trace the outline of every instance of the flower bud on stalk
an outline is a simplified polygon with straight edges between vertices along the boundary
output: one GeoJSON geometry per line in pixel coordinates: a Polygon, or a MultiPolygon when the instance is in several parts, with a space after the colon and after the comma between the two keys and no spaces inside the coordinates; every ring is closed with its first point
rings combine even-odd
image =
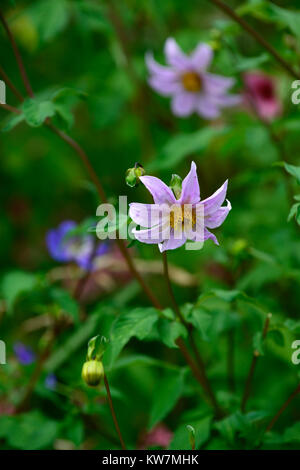
{"type": "Polygon", "coordinates": [[[145,171],[143,167],[138,163],[137,162],[133,168],[129,168],[126,173],[126,182],[128,186],[133,187],[137,187],[139,183],[139,179],[140,177],[145,175],[145,171]]]}
{"type": "Polygon", "coordinates": [[[97,360],[92,360],[88,361],[83,364],[82,373],[82,378],[83,380],[88,386],[95,387],[99,385],[104,375],[104,370],[102,362],[101,362],[97,360]]]}

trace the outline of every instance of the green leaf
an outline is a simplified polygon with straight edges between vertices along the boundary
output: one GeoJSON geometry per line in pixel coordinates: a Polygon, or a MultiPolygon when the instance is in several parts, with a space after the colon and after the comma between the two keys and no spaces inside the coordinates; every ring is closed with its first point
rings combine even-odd
{"type": "Polygon", "coordinates": [[[59,288],[55,288],[51,289],[51,296],[54,302],[58,304],[61,309],[72,317],[75,323],[78,323],[79,319],[79,307],[76,301],[71,297],[70,293],[63,289],[59,288]]]}
{"type": "Polygon", "coordinates": [[[270,330],[269,330],[267,338],[270,339],[275,342],[278,346],[283,347],[285,343],[284,335],[282,333],[279,329],[272,329],[270,330]]]}
{"type": "Polygon", "coordinates": [[[157,322],[159,313],[155,308],[144,308],[140,307],[130,311],[122,313],[117,319],[113,325],[110,337],[110,343],[106,351],[104,358],[104,363],[111,365],[127,343],[132,337],[136,337],[141,340],[147,337],[151,331],[155,323],[157,322]]]}
{"type": "Polygon", "coordinates": [[[175,342],[177,338],[181,337],[186,338],[187,336],[187,331],[185,327],[177,320],[173,321],[168,321],[170,320],[163,318],[158,319],[157,327],[159,336],[162,342],[171,348],[176,348],[178,347],[175,342]]]}
{"type": "Polygon", "coordinates": [[[23,113],[20,114],[14,115],[8,119],[7,118],[6,124],[2,127],[1,131],[4,132],[8,132],[14,128],[20,123],[24,121],[25,118],[23,113]]]}
{"type": "Polygon", "coordinates": [[[14,417],[0,417],[1,437],[5,437],[11,447],[24,450],[32,450],[43,449],[51,446],[58,432],[59,427],[57,422],[46,418],[41,413],[35,411],[14,417]]]}
{"type": "Polygon", "coordinates": [[[150,166],[152,170],[173,168],[177,164],[187,156],[204,151],[215,138],[222,135],[229,130],[225,128],[211,127],[205,127],[193,133],[176,135],[170,139],[156,159],[150,166]]]}
{"type": "Polygon", "coordinates": [[[18,297],[23,293],[31,290],[35,287],[36,283],[36,276],[30,273],[25,272],[21,271],[14,271],[5,275],[2,282],[2,292],[4,299],[6,303],[6,307],[9,314],[11,314],[13,310],[13,306],[18,297]]]}
{"type": "Polygon", "coordinates": [[[37,127],[41,126],[44,122],[46,118],[54,116],[55,112],[55,107],[53,103],[48,100],[44,101],[40,101],[36,99],[30,99],[25,100],[22,106],[23,111],[25,120],[29,126],[33,127],[37,127]]]}
{"type": "Polygon", "coordinates": [[[168,372],[164,375],[163,379],[159,381],[157,389],[153,391],[154,402],[150,412],[149,425],[149,429],[153,428],[157,423],[164,419],[167,415],[173,408],[182,394],[184,385],[184,381],[186,370],[187,369],[183,369],[179,372],[168,372]]]}
{"type": "Polygon", "coordinates": [[[207,313],[203,308],[198,307],[194,307],[191,312],[190,317],[189,315],[189,320],[200,333],[201,336],[203,340],[207,341],[209,339],[208,334],[209,329],[212,324],[212,318],[211,314],[207,313]]]}
{"type": "Polygon", "coordinates": [[[300,12],[296,10],[288,10],[280,7],[276,5],[270,5],[271,8],[275,14],[275,16],[279,19],[282,24],[289,28],[294,35],[299,38],[300,38],[300,12]]]}
{"type": "Polygon", "coordinates": [[[298,202],[293,205],[290,210],[287,221],[291,221],[291,219],[295,217],[296,222],[300,225],[300,202],[298,202]]]}
{"type": "Polygon", "coordinates": [[[39,35],[42,41],[45,42],[52,40],[56,35],[64,29],[68,21],[69,15],[69,3],[65,0],[41,0],[28,9],[28,13],[30,14],[33,21],[39,33],[39,35]]]}
{"type": "Polygon", "coordinates": [[[175,432],[174,436],[169,448],[171,450],[191,450],[191,444],[189,434],[187,430],[187,426],[191,426],[194,430],[195,434],[195,448],[196,450],[200,449],[203,444],[207,441],[210,435],[211,430],[212,416],[207,416],[199,420],[194,422],[181,425],[175,432]]]}
{"type": "Polygon", "coordinates": [[[298,184],[300,185],[300,166],[296,166],[289,164],[288,165],[285,161],[284,163],[284,167],[287,172],[296,178],[298,184]]]}

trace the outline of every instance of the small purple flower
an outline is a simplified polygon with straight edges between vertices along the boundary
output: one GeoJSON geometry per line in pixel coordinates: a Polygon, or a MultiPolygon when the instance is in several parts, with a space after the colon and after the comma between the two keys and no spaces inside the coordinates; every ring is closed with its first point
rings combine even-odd
{"type": "Polygon", "coordinates": [[[35,362],[36,357],[32,349],[29,347],[20,342],[14,344],[13,349],[19,363],[23,365],[29,365],[35,362]]]}
{"type": "Polygon", "coordinates": [[[57,377],[52,373],[51,373],[46,376],[45,381],[44,383],[46,388],[50,390],[55,390],[57,386],[57,377]]]}
{"type": "Polygon", "coordinates": [[[140,226],[148,228],[144,229],[133,229],[132,233],[136,239],[144,243],[153,244],[158,244],[160,251],[171,250],[182,246],[187,240],[203,242],[211,238],[215,244],[219,244],[215,235],[208,230],[218,227],[223,223],[231,209],[231,204],[227,200],[227,206],[222,206],[226,196],[228,180],[210,197],[202,201],[200,199],[200,191],[198,179],[196,171],[196,164],[192,162],[190,171],[182,183],[182,188],[180,196],[177,200],[170,188],[158,178],[150,176],[142,176],[140,180],[152,194],[154,200],[154,204],[148,204],[134,203],[130,204],[129,214],[133,221],[140,226]]]}
{"type": "Polygon", "coordinates": [[[150,86],[160,94],[164,96],[171,96],[172,100],[171,104],[173,113],[178,116],[183,117],[191,115],[194,112],[206,119],[213,119],[219,117],[221,108],[230,107],[240,103],[240,97],[236,95],[230,95],[226,92],[234,85],[235,79],[209,73],[207,70],[213,58],[213,49],[208,45],[203,43],[199,43],[195,50],[189,55],[184,54],[173,38],[168,38],[164,49],[166,60],[169,66],[163,66],[157,63],[154,59],[152,53],[146,53],[146,62],[150,75],[149,82],[150,86]]]}
{"type": "Polygon", "coordinates": [[[253,72],[244,74],[244,82],[246,86],[245,97],[247,102],[249,102],[251,106],[253,106],[258,115],[265,121],[270,121],[279,115],[280,115],[282,107],[278,96],[277,96],[275,84],[274,80],[267,75],[261,73],[253,72]]]}
{"type": "Polygon", "coordinates": [[[107,245],[101,244],[96,248],[94,237],[91,235],[71,235],[70,232],[74,230],[78,225],[73,221],[64,221],[59,225],[57,229],[52,229],[47,233],[46,240],[47,246],[50,254],[56,261],[63,262],[67,262],[74,261],[82,268],[87,270],[92,269],[93,260],[94,256],[100,256],[107,251],[107,245]]]}

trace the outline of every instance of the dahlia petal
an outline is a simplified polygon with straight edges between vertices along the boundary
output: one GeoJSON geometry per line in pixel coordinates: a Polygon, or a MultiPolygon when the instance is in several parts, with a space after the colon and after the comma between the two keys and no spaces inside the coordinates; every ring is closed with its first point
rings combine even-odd
{"type": "Polygon", "coordinates": [[[165,204],[163,203],[172,204],[176,202],[175,197],[171,189],[162,181],[158,177],[146,176],[140,177],[140,181],[144,184],[151,194],[154,200],[155,204],[165,204]]]}
{"type": "Polygon", "coordinates": [[[166,58],[167,63],[172,66],[178,70],[185,70],[187,66],[190,66],[190,59],[183,53],[181,49],[173,38],[168,38],[165,44],[164,50],[166,58]]]}
{"type": "Polygon", "coordinates": [[[197,100],[196,109],[199,115],[206,119],[214,119],[220,116],[220,112],[217,106],[210,98],[210,97],[204,95],[200,95],[197,100]]]}
{"type": "Polygon", "coordinates": [[[195,94],[183,91],[173,96],[172,102],[171,104],[172,110],[175,115],[180,117],[184,117],[189,115],[193,113],[196,107],[197,99],[195,94]]]}
{"type": "Polygon", "coordinates": [[[176,239],[172,237],[170,239],[166,240],[162,243],[159,244],[159,248],[160,252],[163,252],[169,250],[173,250],[180,247],[181,246],[186,242],[186,237],[184,236],[180,239],[176,239]]]}
{"type": "Polygon", "coordinates": [[[148,69],[151,74],[156,75],[160,78],[162,79],[169,80],[173,80],[175,79],[177,75],[175,70],[169,67],[159,64],[154,58],[152,52],[147,52],[145,58],[146,64],[148,69]]]}
{"type": "Polygon", "coordinates": [[[164,240],[170,237],[170,227],[169,223],[164,223],[166,224],[161,224],[157,226],[142,230],[132,229],[132,233],[136,239],[143,243],[150,244],[158,244],[162,242],[164,240]]]}
{"type": "Polygon", "coordinates": [[[213,56],[213,50],[208,44],[200,43],[196,48],[192,54],[191,59],[196,70],[202,71],[203,70],[210,66],[213,56]]]}
{"type": "Polygon", "coordinates": [[[163,209],[161,204],[152,204],[134,203],[130,204],[129,214],[132,220],[138,225],[148,228],[159,224],[163,214],[163,209]]]}
{"type": "Polygon", "coordinates": [[[148,80],[149,85],[157,92],[162,95],[165,96],[171,96],[181,91],[182,90],[182,86],[178,81],[162,79],[157,75],[153,76],[151,76],[148,80]]]}
{"type": "Polygon", "coordinates": [[[224,201],[226,196],[227,188],[228,184],[228,180],[226,180],[224,184],[212,195],[198,204],[204,204],[204,217],[209,216],[219,209],[224,201]]]}
{"type": "Polygon", "coordinates": [[[209,240],[207,239],[211,239],[216,245],[219,245],[219,243],[215,235],[205,228],[204,231],[204,241],[209,240]]]}
{"type": "Polygon", "coordinates": [[[211,229],[219,227],[224,221],[226,218],[232,207],[231,208],[231,204],[227,199],[227,206],[223,207],[221,207],[209,216],[205,218],[205,226],[211,229]]]}
{"type": "Polygon", "coordinates": [[[228,95],[224,95],[220,96],[220,95],[213,97],[211,97],[212,101],[218,106],[222,107],[222,108],[226,107],[230,107],[235,106],[241,103],[243,101],[242,100],[241,96],[237,95],[233,95],[227,94],[228,95]]]}
{"type": "Polygon", "coordinates": [[[190,171],[184,179],[182,183],[182,190],[180,200],[179,199],[180,204],[197,204],[200,200],[200,191],[197,173],[196,164],[192,162],[190,171]]]}
{"type": "Polygon", "coordinates": [[[214,95],[218,94],[222,94],[232,87],[235,83],[235,79],[230,77],[226,77],[214,74],[209,73],[205,73],[204,76],[204,80],[205,88],[207,92],[214,95]]]}

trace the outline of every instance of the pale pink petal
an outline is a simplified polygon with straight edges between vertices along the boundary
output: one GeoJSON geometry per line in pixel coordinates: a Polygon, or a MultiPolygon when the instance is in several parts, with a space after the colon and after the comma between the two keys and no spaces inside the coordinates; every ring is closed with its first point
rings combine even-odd
{"type": "Polygon", "coordinates": [[[159,248],[160,252],[163,252],[169,250],[173,250],[180,247],[181,246],[186,242],[186,238],[183,234],[182,238],[178,239],[172,238],[169,239],[164,241],[164,242],[159,244],[159,248]]]}
{"type": "Polygon", "coordinates": [[[138,225],[145,227],[151,227],[156,225],[160,223],[164,215],[164,209],[163,205],[155,204],[131,203],[129,211],[129,215],[134,222],[138,225]]]}
{"type": "Polygon", "coordinates": [[[158,177],[146,176],[140,177],[140,181],[144,184],[151,194],[154,200],[155,204],[161,204],[165,203],[170,204],[174,204],[176,201],[175,197],[171,189],[162,181],[158,177]]]}
{"type": "Polygon", "coordinates": [[[164,224],[160,224],[157,226],[148,229],[140,230],[134,229],[133,228],[132,233],[136,239],[143,243],[150,244],[158,244],[162,242],[164,240],[169,238],[170,236],[170,227],[169,222],[164,222],[164,224]]]}
{"type": "Polygon", "coordinates": [[[220,112],[216,104],[207,96],[203,94],[198,96],[196,105],[196,109],[199,115],[206,119],[214,119],[220,116],[220,112]]]}
{"type": "Polygon", "coordinates": [[[226,218],[231,209],[231,205],[229,201],[227,199],[227,206],[223,207],[221,207],[209,216],[205,217],[204,224],[205,222],[205,226],[211,229],[219,227],[224,221],[226,218]]]}
{"type": "Polygon", "coordinates": [[[193,93],[191,93],[183,91],[173,96],[172,102],[171,105],[173,113],[177,116],[182,117],[188,116],[194,112],[196,107],[197,97],[198,96],[193,93]]]}
{"type": "Polygon", "coordinates": [[[221,207],[225,199],[227,190],[228,183],[227,179],[224,184],[212,195],[208,198],[198,203],[204,205],[204,217],[206,217],[212,214],[221,207]]]}
{"type": "Polygon", "coordinates": [[[219,245],[219,243],[215,235],[205,228],[204,231],[204,241],[209,240],[207,239],[211,239],[216,245],[219,245]]]}
{"type": "Polygon", "coordinates": [[[184,179],[182,183],[182,190],[181,195],[179,201],[180,204],[197,204],[200,200],[200,191],[197,173],[196,164],[192,162],[190,171],[184,179]]]}
{"type": "Polygon", "coordinates": [[[218,95],[210,98],[217,106],[223,107],[222,108],[235,106],[239,104],[241,104],[242,100],[241,96],[237,95],[232,95],[229,94],[225,95],[218,95]]]}
{"type": "Polygon", "coordinates": [[[200,43],[196,48],[192,54],[191,57],[193,65],[195,69],[201,71],[209,67],[213,57],[213,51],[211,47],[208,44],[200,43]]]}
{"type": "Polygon", "coordinates": [[[149,85],[156,91],[160,94],[164,96],[171,96],[181,91],[182,90],[182,86],[180,82],[178,81],[162,79],[157,75],[153,75],[155,76],[151,76],[148,80],[149,85]]]}
{"type": "Polygon", "coordinates": [[[168,38],[165,44],[164,50],[166,58],[167,63],[172,66],[178,70],[184,70],[188,67],[190,66],[191,62],[189,58],[183,53],[181,49],[173,38],[168,38]]]}
{"type": "Polygon", "coordinates": [[[156,75],[164,79],[169,80],[174,80],[177,76],[177,74],[175,70],[170,67],[164,66],[158,63],[154,58],[152,53],[148,52],[145,57],[146,64],[150,73],[154,75],[156,75]]]}
{"type": "Polygon", "coordinates": [[[209,73],[205,73],[204,76],[204,82],[205,90],[209,93],[214,95],[219,94],[223,94],[235,84],[235,79],[214,74],[209,73]]]}

